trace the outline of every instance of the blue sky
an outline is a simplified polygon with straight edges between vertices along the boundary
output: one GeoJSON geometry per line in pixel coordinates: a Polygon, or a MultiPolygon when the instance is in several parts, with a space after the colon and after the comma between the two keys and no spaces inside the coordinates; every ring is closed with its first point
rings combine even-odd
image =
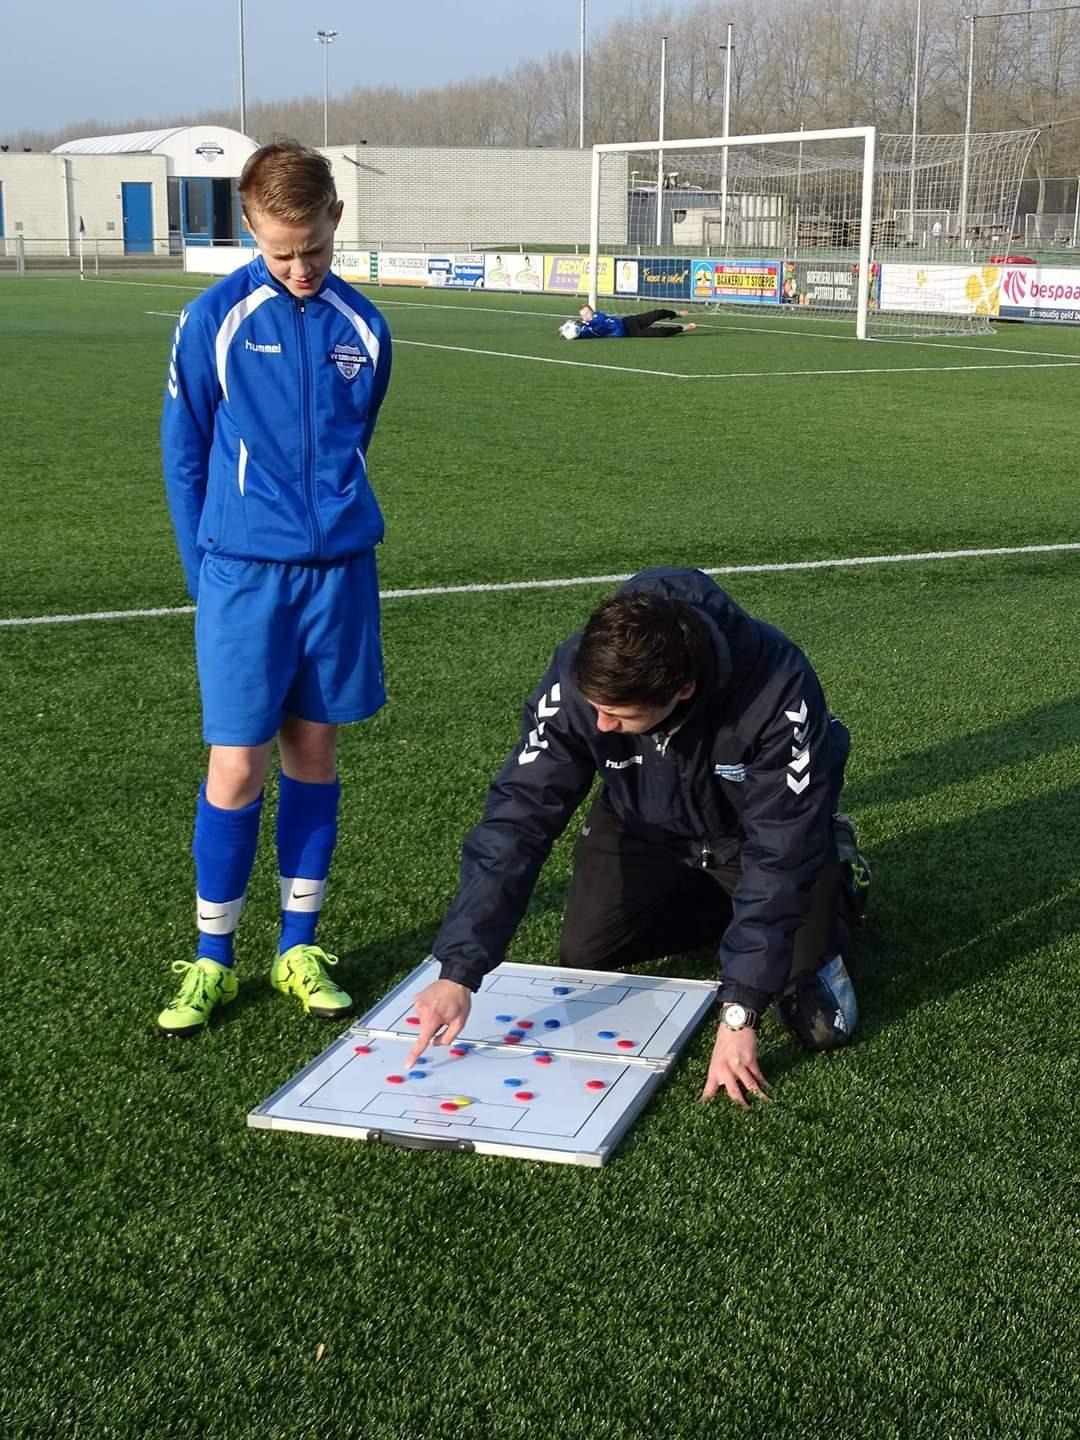
{"type": "MultiPolygon", "coordinates": [[[[0,139],[21,128],[52,130],[91,116],[117,121],[140,114],[166,119],[170,111],[238,102],[238,0],[55,0],[41,9],[26,3],[6,5],[0,43],[0,139]]],[[[371,0],[348,6],[334,0],[245,0],[248,100],[322,93],[322,54],[312,35],[317,27],[341,32],[330,53],[330,93],[364,82],[420,86],[500,72],[522,59],[578,45],[580,0],[493,0],[456,4],[449,0],[371,0]]],[[[587,0],[588,27],[591,32],[641,8],[630,0],[587,0]]]]}

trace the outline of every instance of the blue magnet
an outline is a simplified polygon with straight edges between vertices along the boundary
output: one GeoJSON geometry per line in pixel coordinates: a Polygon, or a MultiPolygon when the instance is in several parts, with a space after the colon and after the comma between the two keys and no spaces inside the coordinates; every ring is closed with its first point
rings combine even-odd
{"type": "Polygon", "coordinates": [[[558,1019],[549,1019],[544,1022],[545,1028],[552,1029],[559,1028],[561,1023],[558,1019]]]}
{"type": "Polygon", "coordinates": [[[617,1033],[609,1030],[604,1030],[597,1033],[599,1038],[607,1040],[614,1039],[617,1033]]]}
{"type": "Polygon", "coordinates": [[[423,1079],[428,1078],[427,1072],[420,1069],[415,1069],[408,1072],[408,1078],[413,1079],[423,1079]]]}
{"type": "Polygon", "coordinates": [[[556,986],[552,988],[555,995],[565,995],[570,993],[570,987],[562,986],[556,986]]]}
{"type": "Polygon", "coordinates": [[[512,1087],[520,1087],[524,1082],[518,1078],[506,1078],[502,1081],[504,1085],[512,1087]]]}
{"type": "Polygon", "coordinates": [[[500,1023],[507,1023],[512,1021],[514,1017],[509,1014],[499,1014],[495,1016],[496,1021],[500,1023]]]}

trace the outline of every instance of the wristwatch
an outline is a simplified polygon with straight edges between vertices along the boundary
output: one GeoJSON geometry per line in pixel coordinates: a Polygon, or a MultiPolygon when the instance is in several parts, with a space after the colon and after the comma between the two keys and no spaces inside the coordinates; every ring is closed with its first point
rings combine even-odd
{"type": "Polygon", "coordinates": [[[760,1023],[760,1017],[758,1013],[736,1002],[727,1002],[720,1005],[720,1024],[729,1030],[736,1031],[746,1029],[757,1030],[760,1023]]]}

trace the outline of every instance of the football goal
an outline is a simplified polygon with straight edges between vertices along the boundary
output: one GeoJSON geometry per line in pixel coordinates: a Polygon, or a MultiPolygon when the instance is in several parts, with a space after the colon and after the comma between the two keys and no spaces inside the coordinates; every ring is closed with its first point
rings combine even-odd
{"type": "Polygon", "coordinates": [[[962,136],[879,136],[872,126],[775,134],[596,145],[593,149],[590,214],[590,304],[618,311],[651,302],[830,321],[849,327],[860,340],[878,334],[989,333],[999,276],[988,257],[1007,248],[1014,232],[1019,186],[1036,130],[962,136]],[[614,179],[620,178],[625,202],[613,211],[611,198],[614,179]]]}

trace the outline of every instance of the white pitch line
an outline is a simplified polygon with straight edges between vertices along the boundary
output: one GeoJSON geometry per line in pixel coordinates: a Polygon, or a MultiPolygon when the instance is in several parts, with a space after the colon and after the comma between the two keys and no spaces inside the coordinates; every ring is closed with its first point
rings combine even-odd
{"type": "MultiPolygon", "coordinates": [[[[994,334],[984,344],[973,344],[943,340],[925,340],[913,337],[870,336],[867,343],[914,345],[927,348],[942,348],[950,350],[973,350],[979,353],[1015,354],[1048,358],[1080,360],[1080,352],[1046,352],[1024,348],[1009,348],[996,346],[994,334]]],[[[751,325],[743,323],[716,323],[718,312],[709,312],[714,318],[710,320],[698,322],[700,328],[716,333],[757,333],[841,342],[846,344],[859,343],[854,335],[829,333],[804,329],[782,328],[776,325],[751,325]]]]}
{"type": "MultiPolygon", "coordinates": [[[[887,555],[846,557],[790,562],[766,562],[701,568],[706,575],[781,573],[851,568],[904,563],[1001,557],[1080,551],[1080,542],[1058,542],[1049,544],[915,552],[887,555]]],[[[479,583],[386,590],[380,591],[380,600],[409,599],[474,594],[550,590],[620,583],[631,578],[631,571],[626,573],[550,579],[479,583]]],[[[179,606],[28,617],[0,618],[0,627],[11,628],[81,622],[181,616],[193,614],[195,606],[179,606]]]]}
{"type": "MultiPolygon", "coordinates": [[[[901,344],[952,350],[964,349],[984,353],[1008,354],[1080,362],[1080,356],[1062,352],[1047,352],[1014,347],[1009,348],[960,342],[921,340],[913,337],[897,337],[875,336],[869,338],[872,344],[901,344]]],[[[743,323],[717,323],[717,312],[708,312],[715,318],[697,322],[700,328],[715,332],[759,333],[857,344],[854,336],[779,327],[773,324],[756,326],[743,323]]],[[[396,300],[388,300],[379,295],[379,303],[386,306],[428,308],[443,310],[481,310],[485,312],[546,319],[558,318],[562,312],[523,311],[453,302],[442,303],[396,300]]],[[[208,286],[184,286],[159,282],[140,282],[98,278],[93,283],[111,284],[196,293],[203,293],[208,286]]],[[[399,341],[396,343],[421,343],[399,341]]]]}
{"type": "Polygon", "coordinates": [[[1080,365],[1080,354],[1068,361],[1039,361],[1016,363],[991,361],[985,364],[921,366],[854,367],[847,368],[696,373],[668,372],[625,365],[611,365],[463,346],[457,346],[396,338],[395,346],[408,346],[565,366],[598,369],[626,374],[660,377],[683,381],[761,379],[914,373],[942,374],[957,371],[983,371],[1037,368],[1075,368],[1080,365]]]}
{"type": "Polygon", "coordinates": [[[411,346],[460,353],[466,353],[501,358],[512,358],[518,360],[579,368],[589,368],[624,373],[682,380],[701,377],[689,376],[681,373],[596,362],[579,361],[462,346],[458,346],[401,339],[394,336],[393,346],[411,346]]]}
{"type": "MultiPolygon", "coordinates": [[[[1080,365],[1080,354],[1070,360],[1014,363],[992,361],[986,364],[922,366],[857,367],[820,370],[805,370],[717,372],[702,374],[650,370],[627,366],[613,365],[495,351],[462,346],[452,346],[397,338],[394,344],[453,351],[585,368],[612,370],[622,373],[641,374],[683,380],[716,380],[725,379],[823,377],[866,374],[873,375],[905,373],[943,373],[949,371],[981,371],[1038,368],[1074,368],[1080,365]]],[[[148,310],[144,314],[176,319],[178,312],[163,312],[148,310]]],[[[1033,353],[1020,351],[1002,353],[1033,353]]]]}

